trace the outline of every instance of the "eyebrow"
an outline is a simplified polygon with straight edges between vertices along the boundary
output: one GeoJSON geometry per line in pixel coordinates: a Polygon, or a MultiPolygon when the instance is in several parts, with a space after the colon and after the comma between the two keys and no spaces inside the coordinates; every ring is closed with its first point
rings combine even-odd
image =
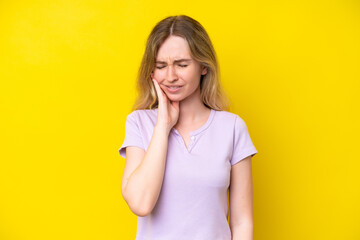
{"type": "MultiPolygon", "coordinates": [[[[186,61],[190,61],[193,59],[177,59],[179,60],[174,60],[174,63],[182,62],[186,61]]],[[[165,64],[167,63],[164,61],[156,61],[156,63],[165,64]]]]}

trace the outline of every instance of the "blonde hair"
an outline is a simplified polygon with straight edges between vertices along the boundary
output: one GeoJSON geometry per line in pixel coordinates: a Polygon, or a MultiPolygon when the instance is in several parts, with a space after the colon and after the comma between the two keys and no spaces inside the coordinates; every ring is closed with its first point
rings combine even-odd
{"type": "Polygon", "coordinates": [[[215,51],[207,33],[201,24],[192,18],[185,15],[171,16],[159,21],[151,32],[147,40],[146,47],[138,73],[137,80],[137,87],[138,96],[133,106],[132,110],[145,109],[152,109],[158,107],[158,101],[155,87],[150,76],[155,67],[156,56],[161,45],[171,35],[183,37],[188,42],[192,58],[199,62],[203,66],[207,67],[207,75],[201,75],[200,85],[201,99],[205,106],[217,110],[224,110],[228,111],[230,102],[228,97],[220,83],[220,73],[215,51]]]}

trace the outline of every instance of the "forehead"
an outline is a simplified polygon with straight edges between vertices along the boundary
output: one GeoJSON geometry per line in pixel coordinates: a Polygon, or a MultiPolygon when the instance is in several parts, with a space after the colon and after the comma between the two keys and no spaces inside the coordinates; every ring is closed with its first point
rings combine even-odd
{"type": "Polygon", "coordinates": [[[189,46],[187,42],[184,38],[177,36],[170,36],[170,37],[165,40],[165,41],[160,47],[157,54],[156,60],[163,61],[172,61],[176,59],[188,58],[192,58],[191,57],[189,46]]]}

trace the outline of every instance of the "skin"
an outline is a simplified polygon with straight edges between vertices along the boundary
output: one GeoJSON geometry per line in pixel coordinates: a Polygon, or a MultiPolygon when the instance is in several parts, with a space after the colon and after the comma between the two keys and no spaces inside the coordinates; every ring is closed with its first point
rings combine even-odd
{"type": "Polygon", "coordinates": [[[250,155],[242,160],[232,166],[230,176],[229,202],[230,212],[230,227],[232,235],[232,240],[254,240],[253,225],[253,194],[252,171],[252,164],[250,155]]]}

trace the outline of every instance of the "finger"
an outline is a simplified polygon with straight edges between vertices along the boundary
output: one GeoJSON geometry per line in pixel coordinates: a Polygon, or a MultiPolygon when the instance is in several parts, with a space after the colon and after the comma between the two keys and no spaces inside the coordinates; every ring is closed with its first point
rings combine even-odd
{"type": "Polygon", "coordinates": [[[154,87],[159,98],[158,86],[157,85],[157,81],[156,80],[152,78],[152,81],[154,85],[154,87]]]}
{"type": "Polygon", "coordinates": [[[155,83],[154,84],[159,100],[162,100],[163,99],[162,90],[161,91],[159,84],[158,86],[158,82],[154,79],[151,80],[155,83]]]}

